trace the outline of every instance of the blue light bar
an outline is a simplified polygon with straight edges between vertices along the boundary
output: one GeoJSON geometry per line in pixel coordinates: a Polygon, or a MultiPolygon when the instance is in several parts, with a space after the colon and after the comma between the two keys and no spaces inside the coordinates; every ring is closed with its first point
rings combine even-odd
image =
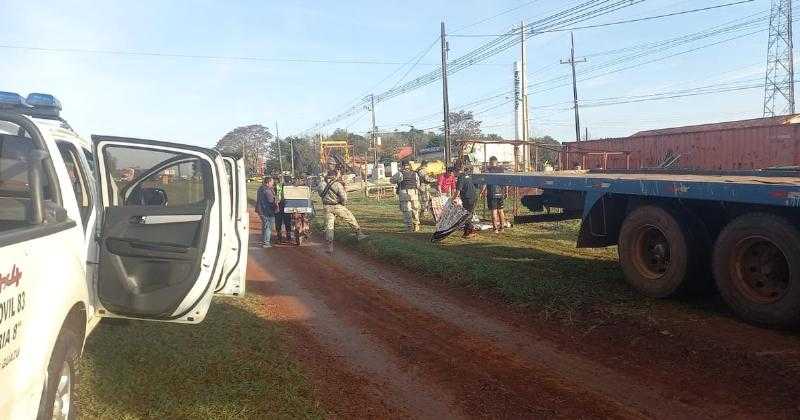
{"type": "Polygon", "coordinates": [[[5,108],[9,108],[28,107],[23,97],[18,94],[10,92],[6,92],[0,91],[0,107],[5,108]]]}
{"type": "Polygon", "coordinates": [[[25,101],[28,105],[37,108],[47,108],[52,109],[58,111],[62,110],[62,107],[60,101],[52,95],[48,94],[36,93],[30,93],[25,101]]]}

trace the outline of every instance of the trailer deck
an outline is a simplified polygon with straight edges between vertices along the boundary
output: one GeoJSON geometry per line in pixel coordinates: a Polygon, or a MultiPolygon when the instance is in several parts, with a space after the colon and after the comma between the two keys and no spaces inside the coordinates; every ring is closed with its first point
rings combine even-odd
{"type": "Polygon", "coordinates": [[[800,207],[800,177],[794,171],[785,174],[750,172],[741,172],[732,174],[656,173],[649,172],[637,173],[633,172],[613,173],[582,171],[559,171],[553,172],[508,173],[488,173],[472,175],[476,182],[486,184],[536,188],[547,190],[578,191],[601,195],[608,194],[620,194],[641,196],[703,200],[724,201],[790,207],[800,207]]]}

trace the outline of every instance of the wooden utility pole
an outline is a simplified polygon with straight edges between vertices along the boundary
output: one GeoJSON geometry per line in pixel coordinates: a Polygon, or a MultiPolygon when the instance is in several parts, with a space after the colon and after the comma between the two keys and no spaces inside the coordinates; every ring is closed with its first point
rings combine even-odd
{"type": "Polygon", "coordinates": [[[294,150],[293,143],[294,139],[292,138],[290,142],[290,149],[291,167],[292,177],[294,178],[296,175],[295,171],[294,156],[294,150]]]}
{"type": "Polygon", "coordinates": [[[586,58],[578,60],[575,59],[574,34],[571,32],[571,52],[569,60],[561,60],[561,64],[571,64],[574,104],[575,126],[576,141],[581,141],[580,125],[578,101],[575,64],[578,63],[586,62],[586,58]]]}
{"type": "Polygon", "coordinates": [[[278,152],[279,166],[279,168],[281,176],[283,176],[284,171],[282,157],[281,145],[279,135],[278,127],[278,123],[276,120],[275,124],[276,132],[276,140],[278,152]]]}
{"type": "MultiPolygon", "coordinates": [[[[377,170],[378,160],[378,150],[377,131],[375,115],[375,109],[374,94],[370,94],[370,105],[372,125],[372,143],[374,151],[374,164],[373,171],[377,170]]],[[[376,177],[377,180],[377,174],[376,177]]]]}
{"type": "Polygon", "coordinates": [[[441,21],[441,50],[442,70],[443,92],[443,126],[444,148],[444,159],[446,164],[451,163],[451,155],[449,116],[448,87],[447,72],[447,59],[449,47],[446,38],[445,23],[441,21]]]}
{"type": "Polygon", "coordinates": [[[521,64],[520,83],[522,107],[522,137],[523,171],[528,172],[530,159],[529,133],[528,99],[527,90],[527,54],[525,40],[524,22],[520,22],[520,46],[521,64]]]}

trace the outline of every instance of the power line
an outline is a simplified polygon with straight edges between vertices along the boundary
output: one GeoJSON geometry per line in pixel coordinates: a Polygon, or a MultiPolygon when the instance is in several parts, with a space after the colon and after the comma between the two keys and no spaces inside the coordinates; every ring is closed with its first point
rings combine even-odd
{"type": "Polygon", "coordinates": [[[465,29],[476,26],[483,23],[487,22],[496,18],[517,10],[521,9],[539,1],[540,0],[531,0],[519,5],[502,11],[496,14],[472,23],[459,27],[452,31],[453,32],[447,36],[453,36],[452,33],[460,32],[465,29]]]}
{"type": "MultiPolygon", "coordinates": [[[[60,48],[29,46],[22,45],[0,44],[0,48],[5,49],[39,52],[72,53],[130,56],[170,58],[194,59],[223,61],[275,62],[304,63],[329,64],[385,65],[408,65],[409,62],[370,59],[328,58],[284,58],[249,56],[204,55],[140,51],[73,48],[60,48]]],[[[480,63],[480,65],[491,66],[507,66],[507,63],[480,63]]],[[[415,65],[434,66],[440,65],[437,63],[419,63],[415,65]]]]}
{"type": "MultiPolygon", "coordinates": [[[[617,21],[599,24],[581,26],[546,30],[535,32],[531,32],[525,33],[533,35],[542,33],[571,31],[604,27],[652,20],[682,15],[699,12],[707,11],[720,8],[727,7],[753,2],[755,0],[743,0],[735,2],[701,8],[693,9],[670,13],[640,18],[617,21]]],[[[502,34],[456,34],[448,36],[455,37],[493,37],[502,36],[502,34]]]]}
{"type": "MultiPolygon", "coordinates": [[[[595,18],[642,2],[645,0],[590,0],[528,24],[523,29],[532,31],[548,29],[571,24],[595,18]]],[[[459,71],[477,64],[508,49],[521,42],[518,29],[511,29],[505,34],[494,40],[490,41],[462,56],[448,62],[448,73],[452,74],[459,71]]],[[[423,87],[441,79],[442,75],[442,67],[439,68],[375,96],[375,102],[381,102],[423,87]]],[[[315,125],[303,132],[313,131],[337,122],[356,113],[361,107],[359,103],[348,110],[315,125]]]]}
{"type": "MultiPolygon", "coordinates": [[[[706,28],[706,29],[662,40],[637,44],[623,48],[597,52],[585,55],[585,57],[596,57],[604,55],[618,55],[625,52],[631,52],[629,54],[588,67],[579,73],[582,77],[581,81],[622,71],[692,52],[751,35],[760,31],[750,32],[743,35],[708,44],[666,56],[616,69],[591,77],[585,76],[601,70],[631,63],[632,61],[682,45],[717,36],[750,29],[765,22],[767,17],[765,12],[759,12],[706,28]]],[[[539,88],[534,92],[538,93],[569,85],[567,74],[549,79],[529,84],[528,87],[539,88]],[[562,80],[565,82],[560,84],[554,84],[562,80]]],[[[454,108],[461,108],[486,102],[512,94],[514,91],[501,91],[503,92],[482,97],[454,108]]],[[[414,121],[430,119],[434,116],[439,116],[442,112],[438,112],[414,118],[414,121]]],[[[556,64],[543,67],[531,74],[536,74],[543,69],[558,66],[556,64]]]]}

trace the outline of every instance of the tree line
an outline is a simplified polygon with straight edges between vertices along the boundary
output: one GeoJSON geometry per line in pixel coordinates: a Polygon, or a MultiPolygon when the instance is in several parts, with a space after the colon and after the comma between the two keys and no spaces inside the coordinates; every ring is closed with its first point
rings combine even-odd
{"type": "MultiPolygon", "coordinates": [[[[223,136],[214,147],[224,154],[244,156],[248,176],[259,176],[263,165],[264,173],[278,173],[282,165],[284,171],[290,171],[293,160],[296,174],[317,174],[320,170],[319,163],[318,136],[292,136],[276,140],[268,128],[262,125],[255,124],[235,128],[223,136]]],[[[417,150],[429,147],[442,147],[444,141],[441,128],[436,131],[418,129],[412,126],[406,131],[395,130],[386,132],[377,131],[382,140],[379,152],[379,160],[386,162],[395,160],[395,156],[402,148],[410,146],[417,150]]],[[[472,112],[468,111],[451,112],[449,120],[452,144],[454,145],[463,140],[482,139],[493,141],[502,141],[502,137],[493,133],[484,134],[481,128],[481,121],[475,119],[472,112]]],[[[345,140],[351,145],[356,156],[372,158],[371,137],[338,128],[323,140],[345,140]]],[[[560,148],[560,143],[549,136],[537,137],[538,142],[551,146],[547,149],[540,149],[540,161],[556,162],[557,152],[552,149],[560,148]]]]}

